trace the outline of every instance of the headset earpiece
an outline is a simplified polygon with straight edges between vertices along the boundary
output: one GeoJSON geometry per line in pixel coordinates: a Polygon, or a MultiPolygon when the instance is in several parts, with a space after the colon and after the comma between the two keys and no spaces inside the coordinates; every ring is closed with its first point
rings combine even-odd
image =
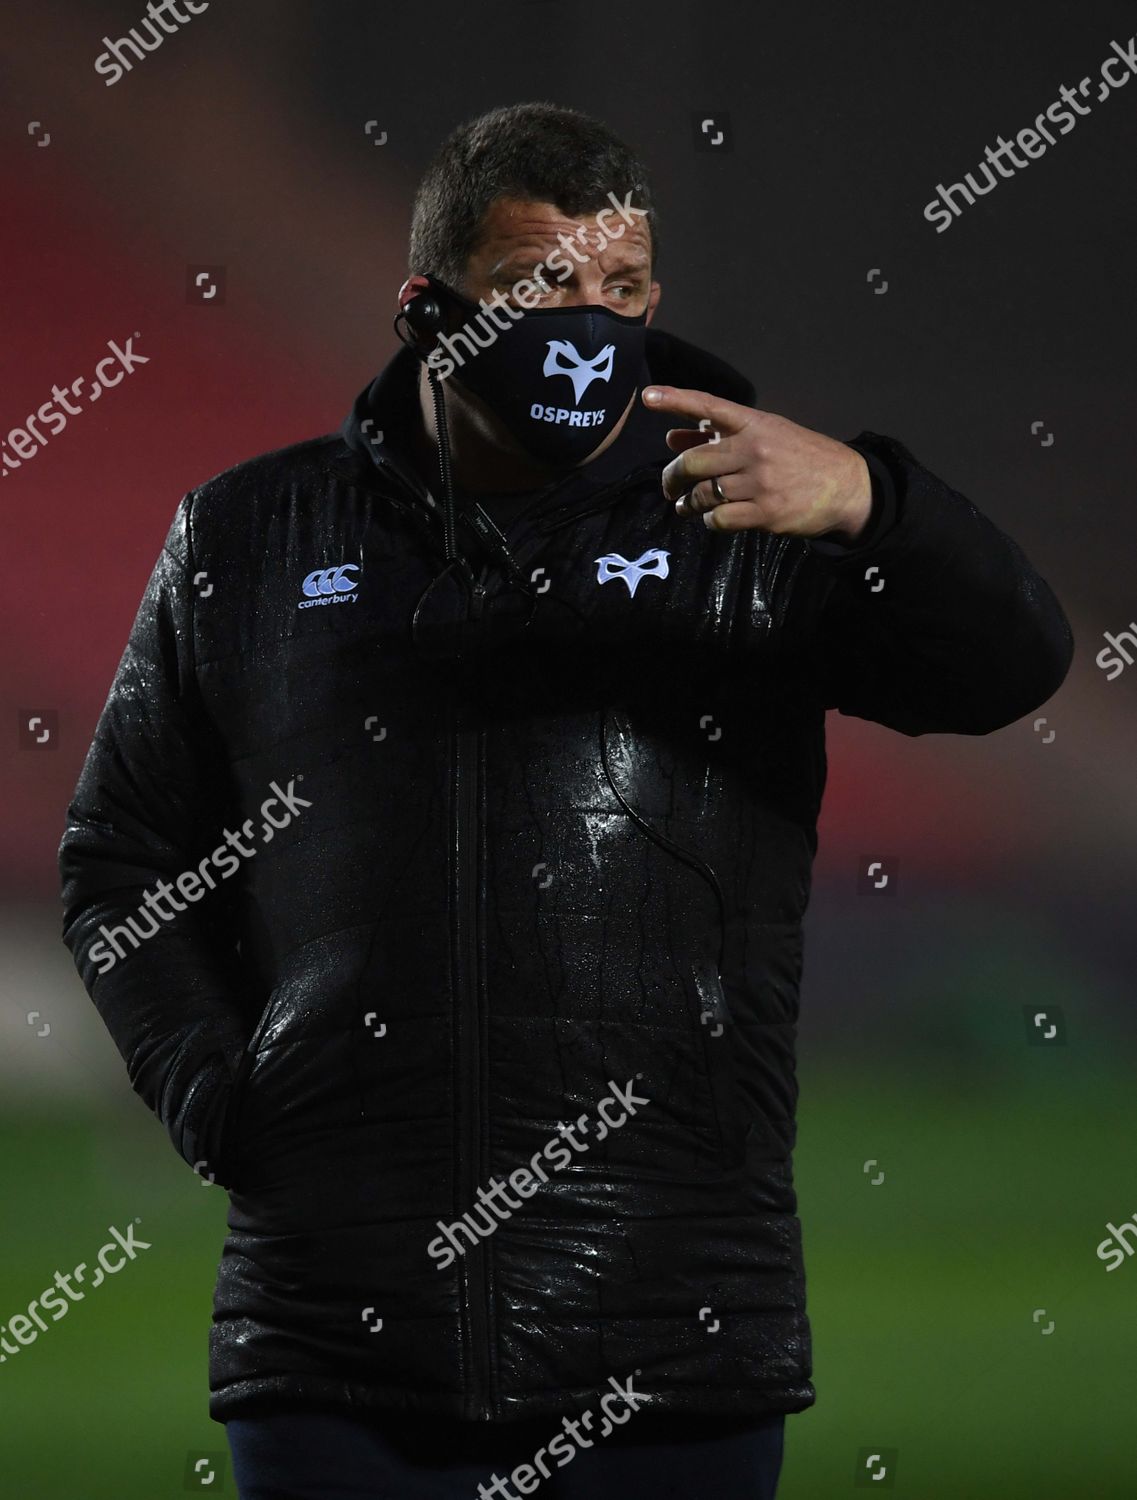
{"type": "Polygon", "coordinates": [[[426,349],[432,348],[445,326],[445,312],[429,277],[417,273],[406,280],[399,292],[399,312],[394,320],[396,332],[402,341],[416,350],[421,356],[426,349]],[[403,331],[399,324],[405,324],[407,332],[403,331]]]}
{"type": "Polygon", "coordinates": [[[432,339],[440,333],[444,325],[444,317],[442,308],[436,297],[430,293],[423,292],[409,299],[403,309],[407,324],[415,335],[424,340],[432,339]]]}

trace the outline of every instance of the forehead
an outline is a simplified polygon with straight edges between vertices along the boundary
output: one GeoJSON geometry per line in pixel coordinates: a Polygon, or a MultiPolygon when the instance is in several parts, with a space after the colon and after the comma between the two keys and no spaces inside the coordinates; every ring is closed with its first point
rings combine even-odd
{"type": "MultiPolygon", "coordinates": [[[[471,262],[484,265],[500,263],[507,257],[533,252],[538,259],[555,249],[560,233],[572,239],[583,225],[587,236],[597,233],[596,210],[574,218],[548,202],[499,197],[490,204],[483,218],[478,239],[471,255],[471,262]]],[[[630,226],[610,204],[611,211],[603,222],[615,232],[623,225],[625,233],[613,241],[601,259],[605,260],[616,251],[623,250],[629,259],[641,260],[651,255],[651,235],[646,219],[638,218],[630,226]]]]}

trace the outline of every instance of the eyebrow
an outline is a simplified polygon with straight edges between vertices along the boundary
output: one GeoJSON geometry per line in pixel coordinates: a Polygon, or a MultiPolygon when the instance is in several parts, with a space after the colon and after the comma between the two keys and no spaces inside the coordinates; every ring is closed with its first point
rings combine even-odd
{"type": "MultiPolygon", "coordinates": [[[[512,256],[491,272],[494,277],[511,277],[516,280],[523,279],[539,265],[544,265],[547,269],[550,256],[560,250],[559,246],[543,255],[532,255],[521,252],[512,256]]],[[[612,270],[605,273],[605,279],[615,276],[635,276],[650,273],[650,263],[645,255],[642,259],[626,259],[612,270]]],[[[562,256],[570,261],[575,269],[578,262],[567,252],[561,251],[562,256]]]]}

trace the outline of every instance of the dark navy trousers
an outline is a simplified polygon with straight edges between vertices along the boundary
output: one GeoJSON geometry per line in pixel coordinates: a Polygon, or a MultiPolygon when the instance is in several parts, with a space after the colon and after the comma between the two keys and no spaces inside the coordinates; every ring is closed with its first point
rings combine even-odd
{"type": "Polygon", "coordinates": [[[493,1425],[390,1412],[358,1417],[306,1410],[230,1419],[226,1424],[239,1500],[420,1500],[513,1500],[532,1493],[540,1500],[720,1500],[774,1500],[783,1454],[784,1416],[761,1419],[679,1416],[637,1411],[605,1437],[580,1425],[581,1442],[573,1441],[556,1416],[493,1425]]]}

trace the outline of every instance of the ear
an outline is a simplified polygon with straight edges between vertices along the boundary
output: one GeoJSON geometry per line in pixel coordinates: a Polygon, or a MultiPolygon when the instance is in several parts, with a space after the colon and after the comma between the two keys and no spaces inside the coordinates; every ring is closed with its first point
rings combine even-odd
{"type": "Polygon", "coordinates": [[[661,297],[661,284],[654,281],[651,284],[647,308],[646,325],[650,325],[654,316],[655,311],[661,297]]]}
{"type": "Polygon", "coordinates": [[[405,281],[400,289],[398,296],[399,307],[400,311],[405,310],[408,302],[424,291],[429,290],[430,283],[424,275],[414,274],[405,281]]]}

